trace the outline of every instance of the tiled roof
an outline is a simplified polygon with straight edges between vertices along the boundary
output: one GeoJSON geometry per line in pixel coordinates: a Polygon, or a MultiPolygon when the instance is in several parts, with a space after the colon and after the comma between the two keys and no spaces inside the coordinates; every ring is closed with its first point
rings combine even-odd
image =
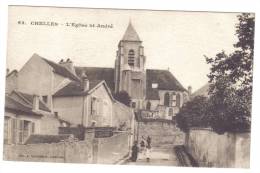
{"type": "Polygon", "coordinates": [[[40,114],[33,112],[31,107],[29,107],[23,104],[18,102],[18,101],[14,99],[9,96],[5,96],[5,109],[17,112],[21,112],[30,114],[31,115],[40,115],[40,114]]]}
{"type": "Polygon", "coordinates": [[[33,134],[35,135],[30,135],[30,136],[25,143],[26,144],[31,144],[46,143],[56,143],[61,142],[68,139],[72,135],[39,135],[33,134]]]}
{"type": "MultiPolygon", "coordinates": [[[[21,97],[23,98],[21,99],[26,99],[28,105],[28,107],[29,105],[32,110],[33,100],[33,95],[32,95],[18,91],[13,91],[16,93],[21,97]]],[[[44,111],[51,112],[51,111],[40,99],[39,101],[39,109],[44,111]]],[[[21,100],[16,100],[19,101],[23,101],[21,100]]]]}
{"type": "Polygon", "coordinates": [[[191,94],[191,98],[193,98],[197,96],[203,96],[208,97],[209,93],[208,95],[209,89],[210,84],[208,83],[206,84],[193,93],[191,94]]]}
{"type": "Polygon", "coordinates": [[[112,92],[113,92],[115,87],[114,80],[114,70],[113,68],[109,68],[93,67],[75,67],[76,74],[79,76],[83,73],[81,72],[85,72],[85,73],[90,81],[101,80],[105,80],[106,83],[112,92]]]}
{"type": "Polygon", "coordinates": [[[54,72],[60,75],[71,79],[75,81],[79,81],[80,80],[77,76],[72,73],[66,68],[56,63],[51,61],[44,58],[41,58],[53,68],[54,72]]]}
{"type": "Polygon", "coordinates": [[[122,39],[124,41],[140,41],[140,39],[136,31],[132,25],[131,22],[130,22],[128,26],[122,39]]]}
{"type": "Polygon", "coordinates": [[[159,98],[158,90],[167,90],[182,91],[186,91],[186,90],[180,83],[172,74],[170,71],[166,70],[148,69],[146,71],[146,79],[147,77],[146,86],[146,99],[154,100],[158,100],[159,98]],[[158,88],[152,88],[152,84],[154,83],[156,83],[158,84],[158,88]]]}
{"type": "MultiPolygon", "coordinates": [[[[146,99],[154,100],[158,100],[159,99],[159,95],[158,90],[169,90],[182,91],[186,91],[186,90],[180,83],[172,74],[171,72],[167,70],[147,69],[146,72],[146,79],[147,77],[146,86],[146,99]],[[153,89],[152,87],[152,83],[158,83],[158,89],[153,89]]],[[[84,70],[89,80],[105,80],[109,87],[111,91],[114,91],[115,84],[114,83],[114,69],[112,68],[89,67],[75,67],[76,72],[79,77],[81,75],[84,70]]]]}
{"type": "Polygon", "coordinates": [[[100,80],[92,80],[91,82],[90,80],[89,90],[87,91],[84,91],[81,86],[80,83],[76,82],[72,82],[67,85],[61,89],[57,91],[54,95],[55,96],[80,96],[88,94],[88,91],[94,88],[97,85],[102,81],[100,80]]]}

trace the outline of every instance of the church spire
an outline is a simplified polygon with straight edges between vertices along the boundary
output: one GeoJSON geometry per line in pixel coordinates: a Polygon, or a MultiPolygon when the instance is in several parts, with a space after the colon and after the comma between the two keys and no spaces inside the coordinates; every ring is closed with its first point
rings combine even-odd
{"type": "Polygon", "coordinates": [[[124,41],[141,41],[136,31],[132,25],[131,21],[130,19],[128,26],[122,39],[124,41]]]}

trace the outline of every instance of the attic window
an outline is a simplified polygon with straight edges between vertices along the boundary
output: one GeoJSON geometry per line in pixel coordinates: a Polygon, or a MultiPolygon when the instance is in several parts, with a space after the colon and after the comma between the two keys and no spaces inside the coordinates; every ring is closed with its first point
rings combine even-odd
{"type": "Polygon", "coordinates": [[[158,83],[152,83],[152,87],[153,89],[158,88],[158,83]]]}

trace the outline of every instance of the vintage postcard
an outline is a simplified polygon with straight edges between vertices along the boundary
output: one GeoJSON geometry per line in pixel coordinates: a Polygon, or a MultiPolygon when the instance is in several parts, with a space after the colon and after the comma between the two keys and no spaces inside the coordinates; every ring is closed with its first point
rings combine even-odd
{"type": "Polygon", "coordinates": [[[250,168],[250,145],[253,65],[254,49],[255,13],[196,12],[178,11],[105,9],[26,6],[8,6],[8,30],[5,101],[3,159],[9,161],[76,163],[87,164],[144,165],[187,167],[250,168]]]}

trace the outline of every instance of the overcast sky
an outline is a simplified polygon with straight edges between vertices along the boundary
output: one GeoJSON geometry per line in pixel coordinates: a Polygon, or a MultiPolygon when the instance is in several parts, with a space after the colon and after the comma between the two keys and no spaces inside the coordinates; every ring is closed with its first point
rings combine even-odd
{"type": "Polygon", "coordinates": [[[143,42],[145,57],[146,55],[146,68],[163,69],[169,69],[177,79],[181,82],[184,87],[191,85],[194,91],[204,85],[208,80],[209,67],[206,63],[204,55],[211,57],[222,50],[229,52],[233,51],[233,45],[236,41],[235,30],[235,24],[238,23],[237,18],[238,13],[218,13],[196,12],[157,11],[137,10],[86,9],[70,8],[29,7],[9,7],[8,53],[7,58],[7,67],[12,70],[15,69],[19,70],[31,57],[35,53],[46,58],[57,62],[62,58],[64,59],[69,58],[78,66],[113,67],[118,43],[125,31],[130,20],[143,42]],[[65,26],[66,22],[72,23],[93,24],[104,24],[113,25],[113,28],[96,28],[84,27],[78,28],[65,26]],[[30,25],[31,21],[47,21],[59,23],[59,26],[40,26],[30,25]],[[17,21],[25,21],[27,25],[19,25],[17,21]]]}

